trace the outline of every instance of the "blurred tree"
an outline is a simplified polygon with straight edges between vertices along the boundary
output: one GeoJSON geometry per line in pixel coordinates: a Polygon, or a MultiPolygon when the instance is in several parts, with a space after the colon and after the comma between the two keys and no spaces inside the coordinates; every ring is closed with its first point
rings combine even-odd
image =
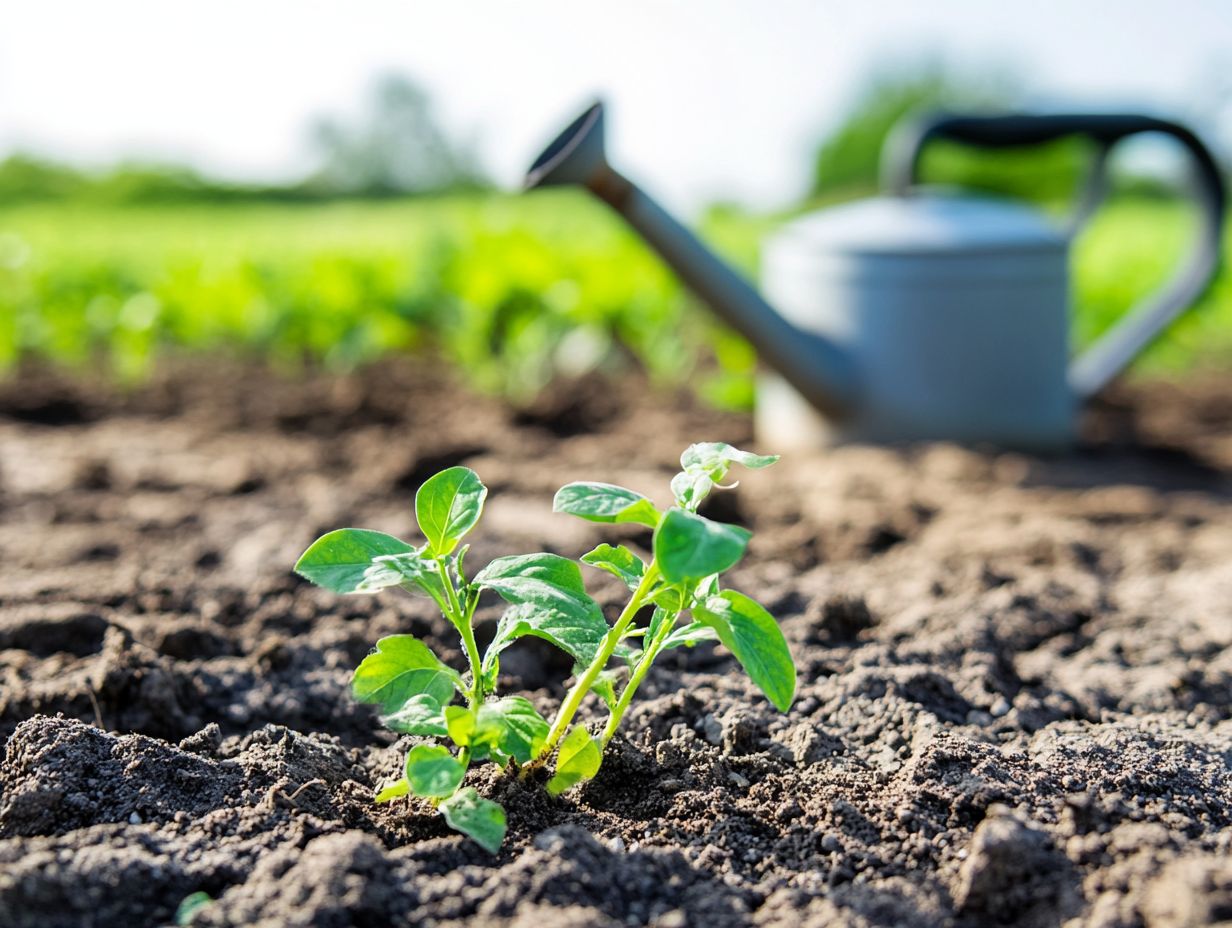
{"type": "Polygon", "coordinates": [[[470,150],[449,140],[437,122],[427,93],[406,76],[390,75],[377,81],[366,109],[356,121],[350,123],[333,118],[321,118],[313,129],[314,142],[323,155],[323,166],[308,184],[331,193],[376,196],[428,193],[489,186],[470,150]]]}
{"type": "MultiPolygon", "coordinates": [[[[901,67],[876,74],[859,90],[844,120],[820,145],[815,156],[811,198],[834,199],[866,195],[876,189],[881,151],[886,138],[897,122],[912,115],[941,110],[968,113],[1008,111],[1021,103],[1021,95],[1014,80],[1006,74],[958,75],[933,62],[905,69],[901,67]]],[[[1088,148],[1078,140],[1067,140],[1048,145],[987,151],[941,142],[931,143],[925,151],[920,174],[926,183],[960,186],[1048,202],[1072,196],[1082,176],[1088,148]]]]}
{"type": "Polygon", "coordinates": [[[55,199],[79,195],[87,185],[87,181],[80,172],[70,167],[46,160],[28,153],[16,152],[0,162],[0,203],[28,200],[55,199]]]}

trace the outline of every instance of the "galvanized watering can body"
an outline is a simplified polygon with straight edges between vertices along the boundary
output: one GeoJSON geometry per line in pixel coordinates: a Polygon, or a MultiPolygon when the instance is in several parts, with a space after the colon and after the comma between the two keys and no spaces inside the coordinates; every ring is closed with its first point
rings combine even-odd
{"type": "Polygon", "coordinates": [[[1141,116],[1067,116],[939,117],[906,126],[890,140],[885,166],[891,195],[831,208],[792,222],[766,242],[762,259],[766,300],[605,159],[602,104],[596,104],[565,130],[533,164],[526,186],[581,183],[616,209],[720,317],[747,337],[771,370],[759,378],[755,426],[760,441],[779,450],[848,441],[885,442],[940,439],[1034,448],[1059,448],[1073,440],[1077,407],[1119,373],[1152,338],[1202,294],[1218,269],[1225,199],[1221,178],[1210,154],[1189,131],[1172,123],[1141,116]],[[1069,347],[1069,234],[1021,204],[984,198],[923,193],[913,188],[920,154],[928,139],[943,137],[989,147],[1031,144],[1077,134],[1095,141],[1097,156],[1074,227],[1096,206],[1104,190],[1106,153],[1121,137],[1138,132],[1163,132],[1176,137],[1192,156],[1203,223],[1194,257],[1167,292],[1133,311],[1101,341],[1071,363],[1069,347]]]}

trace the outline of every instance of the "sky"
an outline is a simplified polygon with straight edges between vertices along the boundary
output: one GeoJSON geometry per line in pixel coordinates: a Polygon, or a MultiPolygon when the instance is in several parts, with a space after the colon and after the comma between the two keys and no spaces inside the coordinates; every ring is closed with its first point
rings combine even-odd
{"type": "Polygon", "coordinates": [[[0,27],[0,153],[30,149],[84,164],[103,164],[125,157],[183,161],[221,177],[273,181],[296,178],[313,167],[308,128],[315,116],[355,109],[379,73],[403,72],[427,88],[449,133],[474,142],[484,166],[500,183],[514,186],[541,145],[592,99],[606,98],[612,161],[671,205],[688,210],[718,198],[769,208],[799,197],[808,186],[810,153],[827,130],[836,126],[871,73],[934,58],[968,75],[1011,72],[1038,106],[1149,111],[1186,119],[1226,153],[1232,153],[1232,0],[1033,0],[1029,3],[991,3],[981,0],[827,2],[823,0],[472,0],[468,2],[269,0],[42,0],[35,4],[9,0],[0,27]]]}

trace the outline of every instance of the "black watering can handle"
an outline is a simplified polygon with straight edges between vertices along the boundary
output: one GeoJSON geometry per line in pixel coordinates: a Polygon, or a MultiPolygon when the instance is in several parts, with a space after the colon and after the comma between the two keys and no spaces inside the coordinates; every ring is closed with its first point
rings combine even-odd
{"type": "Polygon", "coordinates": [[[890,137],[885,154],[883,178],[888,191],[906,195],[917,182],[922,150],[929,140],[944,139],[984,148],[1017,147],[1044,143],[1071,136],[1084,136],[1096,144],[1095,156],[1073,220],[1074,231],[1091,215],[1107,191],[1107,160],[1110,149],[1125,137],[1140,133],[1160,133],[1174,137],[1190,155],[1193,168],[1193,194],[1200,211],[1201,225],[1193,257],[1178,276],[1161,293],[1138,306],[1093,346],[1084,352],[1072,363],[1068,377],[1075,393],[1083,399],[1099,391],[1171,322],[1203,295],[1219,271],[1227,195],[1221,174],[1210,152],[1190,130],[1174,122],[1133,114],[1093,114],[962,116],[937,114],[904,125],[890,137]]]}

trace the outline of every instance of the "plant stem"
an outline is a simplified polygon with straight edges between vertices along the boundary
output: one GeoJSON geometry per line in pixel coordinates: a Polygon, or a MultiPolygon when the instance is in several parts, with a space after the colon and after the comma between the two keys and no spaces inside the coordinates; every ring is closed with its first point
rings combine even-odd
{"type": "Polygon", "coordinates": [[[653,641],[647,642],[641,658],[633,669],[627,683],[610,715],[601,737],[601,749],[605,749],[617,730],[625,712],[637,690],[657,656],[663,643],[671,633],[677,619],[674,615],[670,621],[665,620],[661,630],[653,641]]]}
{"type": "Polygon", "coordinates": [[[568,693],[557,714],[544,745],[532,765],[537,765],[550,755],[572,721],[584,698],[608,663],[636,614],[646,602],[649,593],[658,579],[657,565],[652,561],[633,595],[604,639],[602,646],[590,664],[568,693]]]}
{"type": "Polygon", "coordinates": [[[468,609],[464,610],[443,559],[437,559],[437,566],[448,600],[450,618],[458,629],[465,649],[472,676],[472,686],[467,706],[473,714],[477,712],[483,696],[482,685],[481,660],[474,634],[472,622],[475,600],[468,597],[468,609]]]}

